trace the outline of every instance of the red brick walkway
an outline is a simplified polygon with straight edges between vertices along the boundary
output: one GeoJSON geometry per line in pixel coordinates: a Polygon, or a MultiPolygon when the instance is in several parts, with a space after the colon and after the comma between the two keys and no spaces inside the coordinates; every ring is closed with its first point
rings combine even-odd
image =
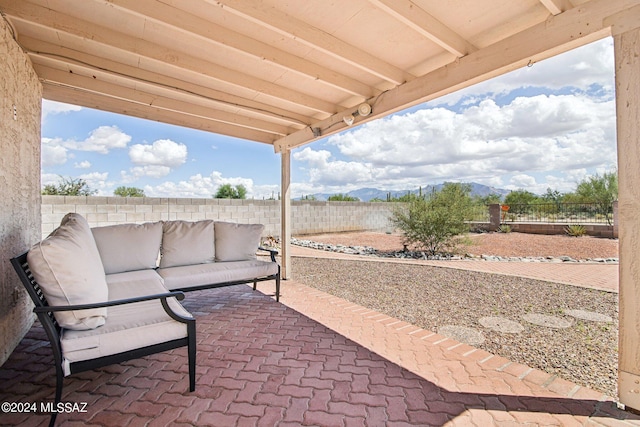
{"type": "MultiPolygon", "coordinates": [[[[619,410],[601,394],[479,350],[311,289],[292,281],[283,283],[283,305],[245,285],[189,294],[184,304],[198,319],[198,353],[197,390],[192,393],[187,392],[186,350],[180,349],[69,377],[65,381],[64,402],[87,403],[87,413],[60,414],[58,425],[133,426],[388,426],[468,425],[473,426],[554,425],[640,425],[640,418],[619,410]]],[[[52,358],[41,328],[34,326],[0,370],[0,401],[40,403],[52,398],[54,381],[52,358]]],[[[1,425],[46,425],[49,417],[30,414],[0,414],[1,425]]]]}

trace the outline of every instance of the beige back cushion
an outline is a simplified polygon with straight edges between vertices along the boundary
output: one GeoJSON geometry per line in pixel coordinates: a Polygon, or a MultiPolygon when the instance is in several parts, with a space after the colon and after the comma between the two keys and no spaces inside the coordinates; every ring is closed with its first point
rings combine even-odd
{"type": "Polygon", "coordinates": [[[264,227],[262,224],[241,224],[225,222],[215,222],[214,226],[215,230],[215,257],[216,261],[241,261],[245,260],[256,259],[256,252],[260,244],[261,237],[264,227]]]}
{"type": "MultiPolygon", "coordinates": [[[[46,238],[32,247],[27,256],[27,261],[36,281],[40,284],[44,295],[51,306],[61,306],[103,302],[108,300],[108,291],[103,266],[89,226],[84,217],[71,212],[63,218],[61,225],[46,238]]],[[[54,315],[60,326],[70,329],[81,330],[93,329],[104,324],[107,316],[107,308],[65,312],[56,312],[54,315]]]]}
{"type": "Polygon", "coordinates": [[[91,228],[104,268],[104,272],[108,274],[147,269],[156,267],[162,238],[162,222],[139,224],[123,224],[91,228]]]}
{"type": "Polygon", "coordinates": [[[196,221],[198,222],[180,221],[166,221],[163,225],[162,248],[162,256],[160,262],[160,267],[163,268],[196,264],[210,263],[214,262],[215,251],[214,242],[214,222],[211,220],[196,221]]]}

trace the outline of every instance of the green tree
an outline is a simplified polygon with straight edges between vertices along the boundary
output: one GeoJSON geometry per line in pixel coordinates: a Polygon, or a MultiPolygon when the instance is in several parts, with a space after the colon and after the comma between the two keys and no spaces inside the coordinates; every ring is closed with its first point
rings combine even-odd
{"type": "Polygon", "coordinates": [[[579,200],[583,203],[595,203],[597,206],[597,212],[607,216],[608,224],[612,224],[608,214],[612,212],[612,203],[618,198],[618,181],[617,170],[609,173],[605,173],[601,176],[598,174],[588,177],[579,183],[575,192],[579,200]]]}
{"type": "Polygon", "coordinates": [[[115,196],[128,197],[145,197],[145,195],[144,190],[139,188],[133,187],[120,186],[115,189],[113,193],[115,196]]]}
{"type": "Polygon", "coordinates": [[[60,180],[57,185],[51,184],[45,185],[42,191],[42,195],[54,195],[77,196],[89,196],[97,193],[97,190],[92,190],[84,179],[59,176],[60,180]]]}
{"type": "Polygon", "coordinates": [[[351,196],[344,194],[337,194],[330,196],[327,201],[360,201],[358,197],[351,196]]]}
{"type": "Polygon", "coordinates": [[[247,191],[245,185],[239,184],[234,187],[230,184],[225,184],[220,186],[213,198],[243,199],[246,199],[246,195],[247,191]]]}
{"type": "Polygon", "coordinates": [[[513,191],[506,195],[504,200],[504,204],[509,206],[510,208],[509,212],[512,213],[518,214],[527,212],[528,206],[529,205],[540,201],[539,197],[533,193],[526,190],[521,189],[513,191]]]}
{"type": "Polygon", "coordinates": [[[456,237],[468,231],[467,221],[471,219],[473,202],[470,196],[470,186],[458,183],[445,183],[441,190],[423,198],[419,197],[412,200],[405,209],[399,207],[392,213],[391,222],[402,231],[405,244],[410,244],[433,255],[446,250],[454,250],[458,242],[456,237]]]}

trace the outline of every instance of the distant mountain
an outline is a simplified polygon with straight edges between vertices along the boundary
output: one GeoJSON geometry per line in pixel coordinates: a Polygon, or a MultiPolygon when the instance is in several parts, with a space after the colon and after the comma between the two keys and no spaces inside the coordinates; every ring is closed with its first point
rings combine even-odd
{"type": "MultiPolygon", "coordinates": [[[[353,197],[357,197],[361,201],[367,202],[373,199],[387,200],[387,195],[390,194],[392,198],[400,197],[410,193],[419,195],[420,189],[395,191],[383,190],[372,188],[363,188],[351,191],[343,194],[353,197]]],[[[474,196],[484,197],[493,194],[498,194],[503,197],[508,194],[511,190],[502,189],[473,182],[471,183],[464,183],[471,186],[471,195],[474,196]]],[[[422,188],[422,193],[427,194],[433,191],[440,191],[445,183],[435,185],[428,185],[422,188]]],[[[312,195],[317,201],[325,201],[336,193],[317,193],[312,195]]],[[[295,200],[301,200],[299,198],[295,200]]]]}

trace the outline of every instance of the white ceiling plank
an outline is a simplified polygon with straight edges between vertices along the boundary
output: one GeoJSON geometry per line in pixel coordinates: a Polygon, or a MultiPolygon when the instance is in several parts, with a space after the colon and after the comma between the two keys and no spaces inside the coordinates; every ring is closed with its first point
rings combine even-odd
{"type": "Polygon", "coordinates": [[[311,26],[279,10],[272,8],[257,0],[205,0],[214,5],[223,6],[226,11],[231,11],[249,20],[309,46],[330,55],[335,58],[392,83],[396,86],[414,78],[410,74],[319,29],[311,26]]]}
{"type": "Polygon", "coordinates": [[[330,69],[306,60],[262,42],[203,19],[167,4],[146,0],[139,0],[135,2],[128,0],[109,0],[110,4],[125,10],[133,12],[184,32],[188,32],[201,38],[205,41],[214,43],[221,47],[232,49],[238,52],[256,57],[315,80],[319,80],[348,94],[369,98],[375,94],[374,89],[356,80],[340,74],[330,69]]]}
{"type": "Polygon", "coordinates": [[[426,11],[419,7],[410,0],[369,0],[372,4],[391,15],[420,34],[429,39],[457,57],[462,57],[476,50],[476,47],[447,27],[426,11]]]}
{"type": "MultiPolygon", "coordinates": [[[[356,124],[367,122],[472,85],[534,62],[566,51],[607,36],[611,31],[606,22],[607,17],[617,14],[625,14],[629,20],[640,22],[640,13],[635,6],[639,2],[632,0],[594,0],[586,4],[550,18],[546,21],[464,57],[455,62],[386,92],[379,96],[373,103],[373,113],[365,118],[356,117],[356,124]]],[[[333,116],[278,140],[274,145],[276,152],[288,150],[318,139],[312,129],[321,129],[321,138],[342,131],[347,127],[342,121],[343,112],[333,116]]]]}
{"type": "Polygon", "coordinates": [[[12,18],[27,23],[31,21],[69,35],[81,38],[85,43],[94,44],[99,44],[101,48],[97,48],[105,57],[109,57],[109,52],[114,49],[138,56],[162,62],[165,66],[173,66],[206,75],[217,80],[243,89],[247,89],[294,104],[306,107],[322,113],[333,113],[339,109],[336,105],[312,96],[264,81],[236,70],[230,69],[208,61],[137,38],[132,37],[93,23],[80,20],[47,8],[42,7],[25,2],[16,1],[10,2],[10,6],[3,5],[3,12],[12,18]]]}
{"type": "Polygon", "coordinates": [[[156,74],[146,70],[118,63],[114,63],[104,58],[82,53],[28,37],[21,37],[21,44],[35,63],[53,60],[80,66],[97,71],[111,73],[115,75],[150,84],[152,82],[159,87],[206,99],[209,103],[216,104],[219,109],[243,115],[247,115],[294,127],[302,127],[312,122],[310,117],[301,115],[293,111],[277,109],[272,106],[225,93],[183,80],[179,80],[173,77],[156,74]]]}

